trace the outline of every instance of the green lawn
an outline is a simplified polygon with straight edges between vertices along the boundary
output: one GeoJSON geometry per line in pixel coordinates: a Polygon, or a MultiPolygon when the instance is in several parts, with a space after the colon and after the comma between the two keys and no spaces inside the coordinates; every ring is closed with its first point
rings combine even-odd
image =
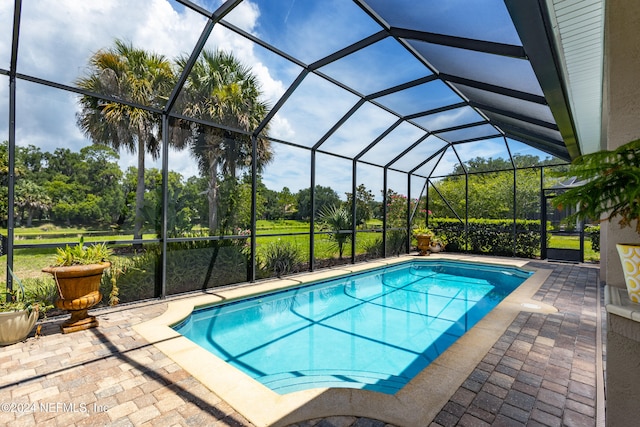
{"type": "MultiPolygon", "coordinates": [[[[59,227],[46,224],[39,227],[28,228],[20,227],[15,230],[15,245],[34,243],[60,243],[77,242],[81,236],[87,242],[132,240],[133,234],[119,234],[105,230],[94,230],[82,228],[59,227]]],[[[271,234],[304,233],[309,233],[309,223],[304,221],[286,220],[269,221],[265,220],[259,220],[256,225],[257,231],[257,252],[259,257],[262,248],[269,244],[280,240],[294,243],[299,249],[302,257],[308,260],[309,252],[309,234],[282,236],[263,236],[271,234]]],[[[19,278],[40,278],[49,276],[39,270],[51,264],[56,252],[54,248],[28,248],[22,249],[16,248],[14,252],[14,271],[19,278]]],[[[315,252],[316,258],[324,258],[337,257],[338,252],[334,242],[325,234],[317,233],[315,237],[315,252]]],[[[365,245],[374,240],[381,237],[381,233],[371,233],[359,232],[357,253],[363,253],[365,245]]],[[[343,257],[351,257],[351,244],[347,243],[344,248],[343,257]]],[[[0,257],[0,272],[6,271],[6,257],[0,257]]],[[[143,238],[154,239],[156,234],[145,234],[143,238]]],[[[6,235],[7,230],[0,229],[0,233],[6,235]]],[[[4,283],[4,274],[1,275],[0,283],[4,283]]]]}
{"type": "MultiPolygon", "coordinates": [[[[574,236],[552,235],[549,247],[556,248],[568,249],[572,249],[579,250],[580,246],[579,236],[574,236]]],[[[600,259],[600,253],[592,250],[592,245],[590,239],[585,238],[584,245],[584,258],[585,262],[598,262],[600,259]]]]}

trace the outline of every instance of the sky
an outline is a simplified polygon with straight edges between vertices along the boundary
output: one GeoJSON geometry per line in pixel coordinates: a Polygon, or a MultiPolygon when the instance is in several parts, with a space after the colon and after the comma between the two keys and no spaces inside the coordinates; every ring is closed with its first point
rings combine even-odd
{"type": "MultiPolygon", "coordinates": [[[[87,74],[89,57],[99,49],[112,46],[116,38],[172,59],[190,53],[206,22],[205,18],[177,3],[167,0],[119,0],[97,1],[57,0],[24,0],[22,9],[18,65],[18,73],[73,86],[77,78],[87,74]]],[[[257,0],[243,2],[224,19],[308,64],[379,31],[380,27],[352,2],[340,0],[257,0]]],[[[48,152],[62,146],[76,151],[91,143],[76,126],[77,96],[72,93],[17,79],[16,142],[22,146],[32,144],[48,152]]],[[[358,97],[310,73],[270,123],[270,136],[310,148],[358,101],[358,97]]],[[[371,93],[431,73],[393,39],[385,39],[352,56],[334,62],[322,68],[322,72],[351,86],[362,93],[371,93]]],[[[273,106],[301,71],[299,66],[280,57],[220,26],[216,26],[204,48],[228,50],[250,67],[260,82],[264,100],[273,106]]],[[[357,155],[393,124],[396,118],[374,104],[366,104],[322,145],[321,149],[347,156],[357,155]]],[[[264,171],[263,180],[269,189],[280,190],[285,186],[294,192],[310,186],[310,151],[274,143],[274,160],[264,171]]],[[[397,127],[361,158],[366,161],[384,164],[419,138],[422,132],[414,126],[404,124],[397,127]]],[[[333,187],[342,198],[351,188],[352,161],[318,154],[316,184],[333,187]]],[[[435,81],[413,89],[413,94],[390,96],[379,99],[386,107],[403,109],[402,114],[411,114],[416,100],[425,99],[424,92],[442,94],[428,108],[456,101],[457,95],[449,93],[435,81]]],[[[0,5],[0,54],[0,68],[8,70],[9,66],[13,2],[3,1],[0,5]]],[[[195,161],[187,151],[170,151],[169,168],[187,177],[198,174],[195,161]]],[[[365,184],[379,198],[382,187],[382,169],[361,164],[357,169],[357,182],[365,184]]],[[[8,77],[0,74],[0,139],[8,140],[8,77]]],[[[464,151],[464,156],[504,157],[507,153],[502,138],[464,151]]],[[[466,108],[429,118],[428,125],[437,128],[471,118],[475,113],[466,108]]],[[[429,143],[414,150],[398,164],[409,169],[416,160],[432,154],[445,143],[430,136],[429,143]]],[[[402,193],[407,190],[406,176],[393,173],[389,177],[389,186],[402,193]]],[[[438,165],[438,171],[445,175],[458,160],[449,150],[438,165]]],[[[120,167],[136,166],[135,157],[121,152],[120,167]]],[[[523,153],[539,154],[518,143],[513,145],[523,153]]],[[[201,0],[195,2],[208,8],[220,2],[201,0]]],[[[434,160],[418,171],[427,173],[436,165],[434,160]]],[[[147,167],[160,167],[160,162],[147,159],[147,167]]],[[[513,35],[495,35],[511,42],[513,35]]]]}

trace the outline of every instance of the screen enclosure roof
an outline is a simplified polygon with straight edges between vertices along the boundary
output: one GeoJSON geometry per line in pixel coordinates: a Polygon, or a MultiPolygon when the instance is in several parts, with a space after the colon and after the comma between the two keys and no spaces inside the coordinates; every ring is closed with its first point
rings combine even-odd
{"type": "MultiPolygon", "coordinates": [[[[473,157],[504,157],[517,166],[512,154],[531,153],[568,162],[586,151],[594,151],[594,121],[599,126],[602,56],[602,0],[561,1],[545,0],[351,0],[232,0],[224,2],[205,0],[158,0],[146,2],[128,2],[131,13],[123,17],[105,7],[95,11],[106,19],[137,20],[138,32],[145,23],[134,10],[146,3],[169,8],[166,16],[188,17],[197,24],[176,35],[173,22],[155,22],[153,26],[163,38],[181,45],[181,55],[189,60],[162,112],[176,116],[175,103],[192,65],[204,49],[228,49],[241,58],[247,48],[255,62],[249,64],[262,82],[271,113],[254,131],[255,135],[266,130],[272,140],[420,176],[437,176],[439,160],[448,157],[460,164],[473,157]]],[[[50,68],[30,66],[27,58],[38,42],[37,16],[47,16],[37,1],[18,1],[20,30],[3,36],[13,38],[11,54],[0,52],[0,73],[81,92],[73,83],[79,71],[86,68],[89,55],[106,45],[81,46],[72,22],[53,22],[60,27],[67,26],[69,49],[88,50],[76,63],[69,59],[58,59],[76,74],[55,73],[55,64],[50,68]]],[[[111,33],[113,39],[136,39],[136,33],[119,33],[116,27],[111,33]]],[[[165,42],[158,53],[176,57],[165,42]]],[[[10,25],[11,17],[1,18],[10,25]]]]}

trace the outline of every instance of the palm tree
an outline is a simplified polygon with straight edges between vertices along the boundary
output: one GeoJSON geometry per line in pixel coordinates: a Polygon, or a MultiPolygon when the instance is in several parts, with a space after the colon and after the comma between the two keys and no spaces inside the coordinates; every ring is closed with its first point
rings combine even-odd
{"type": "Polygon", "coordinates": [[[40,211],[47,211],[51,209],[52,205],[52,200],[47,194],[44,188],[32,181],[27,179],[22,179],[17,182],[16,186],[15,205],[22,210],[20,217],[23,217],[25,212],[27,213],[27,221],[26,226],[31,228],[34,215],[40,211]]]}
{"type": "Polygon", "coordinates": [[[322,209],[320,213],[319,220],[329,227],[332,232],[330,236],[336,243],[339,253],[339,259],[343,258],[344,245],[351,239],[351,233],[347,231],[352,228],[351,215],[347,208],[343,206],[332,205],[322,209]]]}
{"type": "MultiPolygon", "coordinates": [[[[208,180],[207,194],[209,209],[209,230],[212,235],[219,225],[218,211],[220,175],[226,175],[235,180],[238,170],[250,167],[252,160],[252,142],[250,133],[255,130],[268,113],[268,105],[260,100],[261,94],[257,78],[252,72],[230,53],[218,50],[214,51],[204,50],[192,69],[179,101],[183,115],[215,123],[225,127],[226,129],[194,123],[180,123],[172,128],[175,144],[186,141],[197,160],[200,171],[208,180]],[[227,129],[237,129],[248,133],[238,133],[227,129]]],[[[266,138],[269,128],[265,128],[258,139],[257,162],[259,171],[273,158],[270,143],[266,138]]],[[[176,61],[182,70],[186,65],[188,58],[182,57],[176,61]]]]}
{"type": "MultiPolygon", "coordinates": [[[[137,48],[120,40],[116,40],[112,48],[98,51],[90,58],[90,72],[88,76],[79,78],[76,83],[79,87],[89,91],[145,106],[160,108],[164,105],[175,83],[175,77],[171,62],[163,56],[137,48]]],[[[138,239],[142,237],[143,218],[141,212],[144,205],[144,191],[145,154],[149,152],[154,160],[159,157],[162,138],[161,129],[161,117],[147,110],[112,101],[108,101],[91,96],[81,96],[80,101],[80,111],[77,115],[77,122],[82,131],[96,143],[109,145],[117,151],[124,149],[133,154],[137,154],[138,161],[134,234],[134,238],[138,239]]]]}

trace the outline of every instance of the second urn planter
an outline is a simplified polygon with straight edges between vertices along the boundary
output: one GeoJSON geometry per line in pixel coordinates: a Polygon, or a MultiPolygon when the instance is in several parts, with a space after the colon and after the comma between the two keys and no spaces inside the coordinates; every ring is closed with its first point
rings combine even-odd
{"type": "Polygon", "coordinates": [[[39,311],[36,309],[23,309],[15,311],[0,312],[0,346],[4,346],[16,343],[24,340],[30,333],[33,329],[38,319],[39,311]]]}

